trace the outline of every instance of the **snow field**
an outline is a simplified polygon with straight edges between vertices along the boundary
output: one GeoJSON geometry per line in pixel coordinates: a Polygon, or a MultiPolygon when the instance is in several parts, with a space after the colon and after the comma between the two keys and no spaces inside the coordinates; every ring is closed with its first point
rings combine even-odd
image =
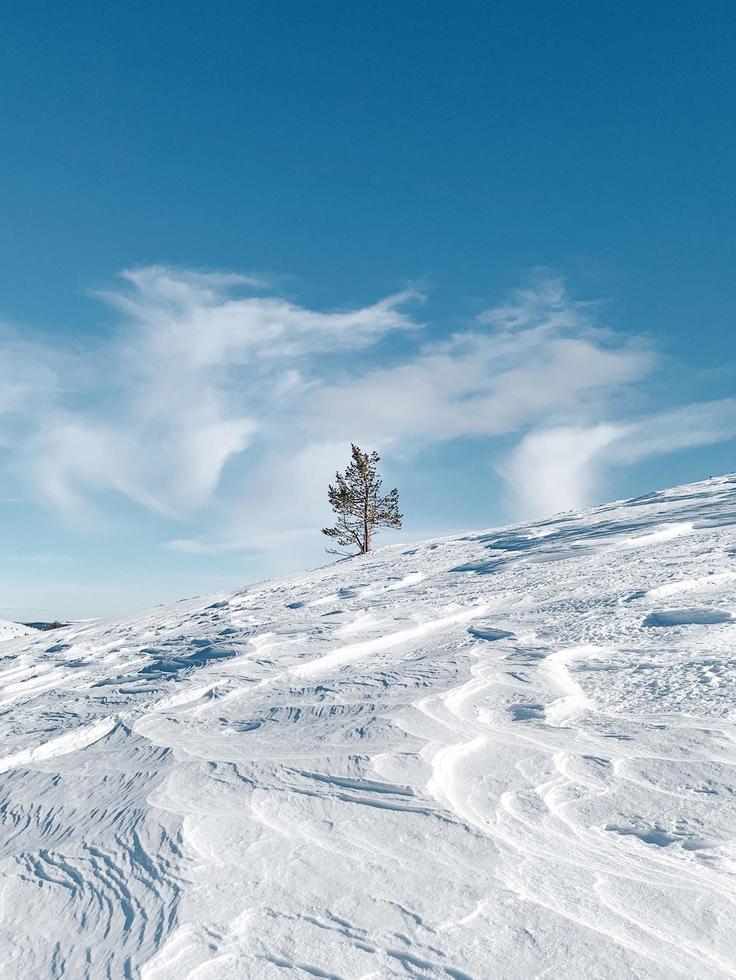
{"type": "Polygon", "coordinates": [[[8,640],[0,649],[1,803],[0,948],[7,977],[138,977],[148,980],[280,977],[590,978],[736,977],[736,482],[726,477],[531,524],[403,546],[212,599],[190,600],[133,617],[8,640]]]}

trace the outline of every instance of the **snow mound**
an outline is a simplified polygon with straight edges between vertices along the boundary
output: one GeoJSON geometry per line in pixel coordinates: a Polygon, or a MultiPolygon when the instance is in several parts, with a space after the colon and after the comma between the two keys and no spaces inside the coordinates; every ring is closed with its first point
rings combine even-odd
{"type": "Polygon", "coordinates": [[[736,480],[725,477],[530,524],[397,547],[228,595],[183,602],[122,620],[71,625],[62,631],[8,639],[0,653],[0,950],[5,978],[135,976],[145,980],[296,977],[569,978],[723,978],[736,976],[736,631],[736,480]]]}
{"type": "Polygon", "coordinates": [[[15,639],[19,637],[28,636],[38,632],[37,630],[19,623],[0,619],[0,642],[11,639],[15,639]]]}

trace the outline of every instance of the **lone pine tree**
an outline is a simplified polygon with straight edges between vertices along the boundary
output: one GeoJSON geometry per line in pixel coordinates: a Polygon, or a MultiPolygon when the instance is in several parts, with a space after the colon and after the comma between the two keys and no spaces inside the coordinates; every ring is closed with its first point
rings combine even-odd
{"type": "MultiPolygon", "coordinates": [[[[368,553],[371,549],[372,537],[380,527],[401,528],[403,515],[398,510],[399,496],[396,487],[383,497],[380,492],[382,483],[376,469],[380,457],[376,452],[364,453],[353,443],[352,448],[352,459],[344,474],[336,472],[336,484],[328,486],[328,499],[333,510],[338,516],[334,527],[322,528],[322,533],[335,540],[342,547],[358,546],[358,553],[368,553]]],[[[329,547],[328,554],[345,554],[329,547]]]]}

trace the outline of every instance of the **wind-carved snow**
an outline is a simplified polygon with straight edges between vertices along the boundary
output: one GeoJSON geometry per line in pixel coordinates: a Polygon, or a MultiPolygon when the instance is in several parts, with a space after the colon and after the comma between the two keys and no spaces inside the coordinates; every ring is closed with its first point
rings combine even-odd
{"type": "Polygon", "coordinates": [[[153,980],[280,977],[590,978],[736,977],[736,480],[723,478],[536,523],[397,547],[227,596],[188,601],[116,622],[87,624],[3,642],[0,652],[0,845],[0,942],[4,977],[132,977],[153,980]]]}

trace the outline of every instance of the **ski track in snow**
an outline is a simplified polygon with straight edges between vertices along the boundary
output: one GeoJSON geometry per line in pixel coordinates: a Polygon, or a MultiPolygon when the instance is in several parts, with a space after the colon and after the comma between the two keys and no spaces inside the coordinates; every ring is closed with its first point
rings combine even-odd
{"type": "Polygon", "coordinates": [[[0,942],[4,978],[140,978],[146,980],[283,977],[584,978],[736,978],[736,479],[724,477],[544,521],[401,547],[214,598],[188,600],[114,622],[97,622],[4,640],[0,647],[0,942]]]}

